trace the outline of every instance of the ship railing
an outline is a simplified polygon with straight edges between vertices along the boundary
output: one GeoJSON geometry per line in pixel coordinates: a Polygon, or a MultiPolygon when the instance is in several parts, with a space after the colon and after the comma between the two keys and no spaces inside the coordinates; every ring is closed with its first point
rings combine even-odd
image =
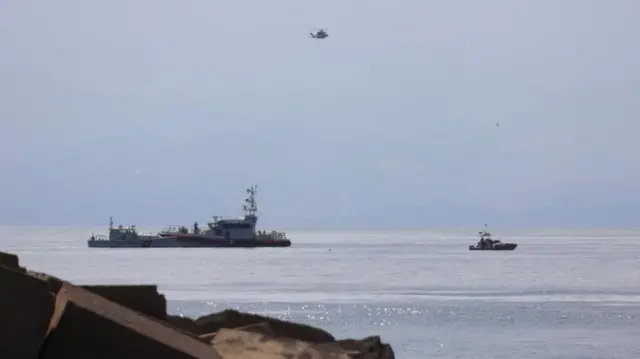
{"type": "Polygon", "coordinates": [[[145,232],[141,233],[139,233],[137,234],[141,237],[156,237],[157,235],[156,233],[150,232],[145,232]]]}
{"type": "Polygon", "coordinates": [[[272,232],[262,231],[257,231],[256,234],[256,239],[260,240],[277,241],[283,241],[288,240],[288,239],[285,232],[271,231],[272,232]]]}
{"type": "Polygon", "coordinates": [[[104,235],[92,235],[90,239],[92,241],[106,241],[108,240],[108,236],[104,235]]]}
{"type": "Polygon", "coordinates": [[[287,240],[287,237],[285,232],[273,231],[270,234],[271,239],[275,241],[282,241],[287,240]]]}
{"type": "Polygon", "coordinates": [[[159,232],[162,233],[179,233],[181,228],[184,226],[176,226],[172,225],[170,226],[166,226],[159,232]]]}

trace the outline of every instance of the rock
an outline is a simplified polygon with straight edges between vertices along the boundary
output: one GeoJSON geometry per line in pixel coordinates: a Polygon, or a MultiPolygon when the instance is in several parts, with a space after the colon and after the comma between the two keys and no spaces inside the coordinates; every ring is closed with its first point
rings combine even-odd
{"type": "Polygon", "coordinates": [[[390,345],[382,343],[380,336],[372,336],[359,340],[355,340],[351,339],[339,340],[338,344],[344,349],[351,352],[357,352],[361,354],[362,359],[394,359],[395,357],[394,353],[390,345]]]}
{"type": "Polygon", "coordinates": [[[162,320],[166,320],[166,300],[164,296],[158,293],[156,285],[83,285],[82,288],[86,289],[105,298],[146,315],[162,320]]]}
{"type": "Polygon", "coordinates": [[[17,256],[0,251],[0,359],[93,358],[138,358],[281,359],[395,359],[391,345],[382,343],[380,337],[374,336],[360,340],[346,339],[337,341],[328,332],[308,325],[289,322],[274,318],[228,310],[204,316],[197,319],[166,315],[166,298],[158,293],[156,285],[97,285],[75,286],[49,274],[26,270],[21,267],[17,256]]]}
{"type": "Polygon", "coordinates": [[[0,266],[0,358],[36,359],[40,348],[45,339],[50,320],[54,312],[54,299],[47,284],[18,270],[0,266]]]}
{"type": "Polygon", "coordinates": [[[200,339],[204,341],[204,342],[211,343],[217,333],[218,332],[212,332],[214,333],[209,333],[200,335],[199,338],[200,339]]]}
{"type": "MultiPolygon", "coordinates": [[[[275,336],[275,335],[269,326],[267,322],[261,322],[263,323],[254,324],[242,327],[236,328],[238,330],[248,332],[261,334],[269,336],[275,336]]],[[[198,337],[208,342],[212,342],[217,332],[213,332],[211,333],[203,334],[198,337]]]]}
{"type": "Polygon", "coordinates": [[[277,337],[282,337],[296,339],[313,343],[326,343],[335,341],[334,337],[326,331],[308,325],[289,322],[274,318],[266,317],[254,314],[242,313],[231,309],[220,312],[204,316],[197,319],[196,323],[199,327],[200,331],[196,334],[200,335],[219,331],[222,327],[231,329],[265,322],[277,337]]]}
{"type": "Polygon", "coordinates": [[[40,359],[55,358],[145,358],[201,358],[216,359],[220,357],[214,348],[199,340],[171,328],[160,321],[155,320],[84,289],[65,282],[60,289],[56,298],[56,309],[50,325],[48,338],[41,351],[40,359]]]}
{"type": "Polygon", "coordinates": [[[167,315],[165,321],[173,327],[197,335],[200,333],[200,328],[193,319],[187,317],[179,316],[167,315]]]}
{"type": "Polygon", "coordinates": [[[237,330],[241,330],[243,331],[261,334],[268,336],[276,336],[276,335],[270,327],[268,323],[266,322],[262,322],[260,323],[254,324],[241,327],[237,328],[237,330]]]}
{"type": "MultiPolygon", "coordinates": [[[[200,338],[215,345],[221,345],[220,341],[224,339],[225,343],[221,348],[232,352],[236,349],[228,348],[230,341],[242,341],[243,345],[245,349],[257,340],[261,342],[266,340],[275,341],[281,344],[270,343],[268,346],[255,349],[257,351],[267,351],[259,355],[274,355],[273,352],[277,352],[280,344],[289,347],[293,344],[297,349],[306,348],[310,350],[301,350],[299,353],[293,354],[288,351],[278,354],[287,359],[287,355],[295,355],[291,358],[297,358],[296,354],[304,358],[305,353],[311,355],[311,358],[317,358],[313,355],[337,355],[336,353],[345,354],[352,358],[363,359],[395,359],[394,353],[390,345],[382,343],[379,336],[372,336],[360,340],[348,339],[341,340],[316,344],[301,341],[290,338],[282,338],[275,334],[271,329],[268,322],[264,322],[235,328],[233,330],[221,328],[220,331],[200,335],[200,338]],[[252,333],[262,335],[262,337],[258,337],[240,333],[239,332],[252,333]],[[218,336],[220,333],[226,333],[225,336],[218,336]]],[[[226,358],[225,354],[219,349],[221,355],[226,358]]],[[[325,358],[321,356],[319,358],[325,358]]]]}
{"type": "Polygon", "coordinates": [[[354,357],[345,351],[336,343],[319,345],[289,338],[278,338],[257,333],[253,333],[234,329],[221,329],[213,339],[212,344],[217,350],[223,359],[330,359],[352,359],[354,357]]]}
{"type": "Polygon", "coordinates": [[[17,255],[3,252],[0,252],[0,265],[10,268],[15,270],[20,268],[19,263],[19,259],[17,255]]]}

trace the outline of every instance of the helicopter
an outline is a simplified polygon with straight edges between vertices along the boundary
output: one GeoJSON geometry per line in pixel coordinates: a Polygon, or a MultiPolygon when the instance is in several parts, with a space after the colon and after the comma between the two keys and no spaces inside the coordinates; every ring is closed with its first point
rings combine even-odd
{"type": "Polygon", "coordinates": [[[311,32],[310,35],[311,38],[318,39],[323,39],[329,36],[327,32],[323,29],[319,29],[316,33],[311,32]]]}

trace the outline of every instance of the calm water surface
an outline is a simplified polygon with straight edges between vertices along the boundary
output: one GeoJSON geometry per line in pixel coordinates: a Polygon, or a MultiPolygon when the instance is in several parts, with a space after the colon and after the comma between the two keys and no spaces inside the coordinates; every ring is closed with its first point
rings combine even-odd
{"type": "Polygon", "coordinates": [[[520,244],[515,252],[469,252],[466,246],[474,241],[474,232],[462,233],[439,231],[357,232],[288,232],[295,244],[290,248],[231,249],[87,249],[85,241],[92,232],[104,232],[102,228],[34,228],[0,227],[0,250],[18,253],[23,265],[83,284],[130,283],[156,283],[169,300],[170,312],[193,317],[230,307],[308,323],[325,328],[338,337],[362,337],[377,333],[393,345],[398,358],[414,359],[435,358],[638,358],[640,354],[640,231],[535,231],[503,233],[505,237],[520,244]]]}

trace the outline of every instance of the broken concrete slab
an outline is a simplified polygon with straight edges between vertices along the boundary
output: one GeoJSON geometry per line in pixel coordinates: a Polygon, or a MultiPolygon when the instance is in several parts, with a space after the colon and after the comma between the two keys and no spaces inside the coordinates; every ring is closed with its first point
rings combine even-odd
{"type": "Polygon", "coordinates": [[[17,255],[9,253],[4,252],[0,252],[0,265],[4,266],[9,268],[16,269],[20,268],[19,263],[19,258],[17,255]]]}
{"type": "Polygon", "coordinates": [[[112,301],[149,316],[162,320],[166,320],[166,300],[164,296],[158,292],[156,285],[82,285],[81,287],[112,301]]]}
{"type": "Polygon", "coordinates": [[[141,314],[89,291],[65,282],[62,286],[56,298],[56,310],[51,323],[49,336],[41,354],[41,359],[54,358],[166,358],[171,359],[196,358],[219,359],[219,355],[214,348],[199,340],[171,328],[164,323],[141,314]]]}
{"type": "Polygon", "coordinates": [[[28,269],[27,273],[32,276],[45,282],[50,286],[51,292],[56,295],[62,285],[63,281],[63,280],[45,273],[29,270],[28,269]]]}
{"type": "Polygon", "coordinates": [[[0,334],[0,358],[36,359],[40,348],[45,339],[50,320],[54,312],[54,297],[46,283],[18,270],[0,266],[0,334]]]}

